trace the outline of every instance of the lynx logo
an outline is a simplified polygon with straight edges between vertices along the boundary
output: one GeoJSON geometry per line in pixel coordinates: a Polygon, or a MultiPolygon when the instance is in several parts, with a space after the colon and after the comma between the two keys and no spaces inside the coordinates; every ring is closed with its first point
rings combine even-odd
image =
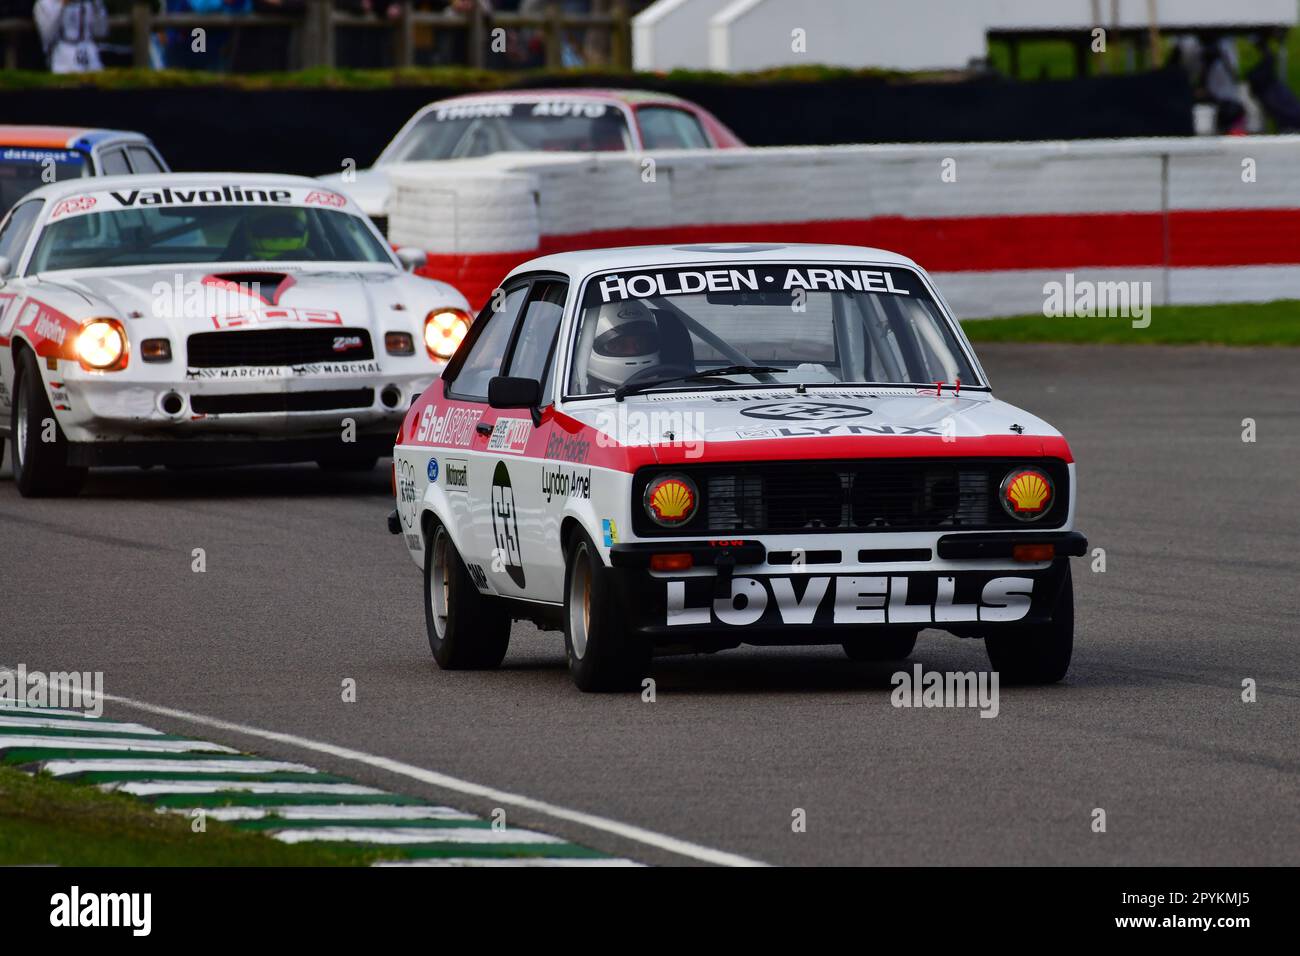
{"type": "Polygon", "coordinates": [[[54,927],[126,927],[131,929],[134,936],[141,937],[151,934],[152,893],[81,893],[78,886],[73,885],[68,893],[56,893],[51,898],[50,925],[54,927]]]}
{"type": "Polygon", "coordinates": [[[467,493],[469,486],[467,461],[463,459],[448,458],[444,460],[445,486],[448,491],[467,493]]]}
{"type": "Polygon", "coordinates": [[[515,498],[509,473],[504,462],[498,461],[493,475],[491,513],[496,552],[504,562],[506,571],[514,583],[522,589],[525,585],[525,576],[522,564],[515,498]]]}
{"type": "Polygon", "coordinates": [[[360,336],[353,335],[349,336],[334,336],[332,350],[337,353],[355,349],[363,348],[363,343],[360,336]]]}
{"type": "Polygon", "coordinates": [[[941,624],[955,622],[1012,622],[1022,620],[1031,610],[1034,578],[1011,576],[993,578],[983,585],[978,602],[956,603],[956,583],[953,577],[937,577],[935,599],[924,603],[908,603],[909,578],[905,576],[861,576],[857,575],[762,578],[734,577],[730,595],[692,606],[687,603],[687,581],[667,581],[667,626],[722,624],[741,627],[756,624],[767,615],[768,622],[792,625],[823,623],[856,625],[869,624],[941,624]],[[802,594],[796,592],[796,582],[804,582],[802,594]]]}

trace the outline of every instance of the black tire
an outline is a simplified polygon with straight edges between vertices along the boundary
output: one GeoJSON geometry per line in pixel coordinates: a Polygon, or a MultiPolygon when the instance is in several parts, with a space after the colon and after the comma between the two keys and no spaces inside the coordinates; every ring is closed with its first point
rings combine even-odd
{"type": "Polygon", "coordinates": [[[67,462],[68,443],[56,420],[44,388],[35,356],[25,348],[17,358],[11,425],[14,448],[13,467],[15,482],[21,495],[25,497],[60,497],[76,495],[82,489],[87,473],[87,468],[70,466],[67,462]],[[54,440],[47,442],[41,440],[46,420],[54,421],[54,440]]]}
{"type": "Polygon", "coordinates": [[[333,473],[354,472],[370,472],[377,466],[378,456],[365,456],[349,457],[318,459],[317,464],[324,471],[333,473]]]}
{"type": "Polygon", "coordinates": [[[444,526],[437,525],[427,537],[425,548],[424,601],[427,635],[434,659],[441,668],[449,670],[478,669],[494,669],[502,663],[509,646],[511,623],[507,608],[493,597],[479,592],[444,526]],[[443,588],[442,600],[435,604],[435,588],[443,588]]]}
{"type": "Polygon", "coordinates": [[[626,610],[618,606],[616,589],[610,579],[610,570],[606,568],[590,538],[580,529],[573,534],[566,555],[564,622],[566,656],[571,676],[577,687],[584,692],[635,690],[648,673],[651,655],[651,642],[632,633],[626,626],[626,610]]]}
{"type": "Polygon", "coordinates": [[[1067,673],[1072,655],[1074,624],[1074,610],[1072,576],[1067,558],[1065,574],[1050,623],[1014,632],[986,637],[985,644],[991,667],[998,672],[1001,682],[1013,684],[1048,684],[1060,681],[1067,673]]]}
{"type": "Polygon", "coordinates": [[[854,641],[841,644],[845,653],[852,661],[890,661],[903,660],[910,656],[914,648],[919,631],[908,628],[892,628],[876,629],[864,628],[859,636],[854,641]]]}

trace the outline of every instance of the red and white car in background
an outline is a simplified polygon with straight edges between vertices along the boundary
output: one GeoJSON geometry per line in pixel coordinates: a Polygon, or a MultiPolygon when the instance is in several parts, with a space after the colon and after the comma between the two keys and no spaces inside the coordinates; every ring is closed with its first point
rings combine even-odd
{"type": "Polygon", "coordinates": [[[469,329],[466,299],[450,285],[412,275],[404,268],[426,258],[422,250],[393,251],[348,197],[303,177],[213,173],[93,178],[51,184],[25,195],[0,223],[0,439],[11,439],[16,484],[24,496],[75,494],[91,465],[185,465],[316,460],[328,468],[370,468],[391,449],[392,435],[414,397],[432,383],[469,329]]]}
{"type": "Polygon", "coordinates": [[[539,89],[470,94],[437,101],[422,108],[400,130],[370,168],[320,177],[326,182],[349,193],[386,234],[390,191],[388,168],[397,163],[479,157],[501,152],[544,151],[586,152],[740,148],[745,144],[711,113],[696,104],[665,93],[615,89],[539,89]]]}
{"type": "Polygon", "coordinates": [[[1070,557],[1085,553],[1086,539],[1074,530],[1075,466],[1066,440],[1045,421],[996,399],[968,341],[924,271],[907,258],[876,249],[809,245],[684,245],[571,252],[534,259],[511,272],[439,379],[407,412],[394,451],[396,509],[388,521],[423,571],[427,636],[438,664],[449,668],[497,666],[507,651],[512,618],[563,630],[572,677],[583,690],[636,686],[655,652],[709,652],[746,644],[840,644],[855,661],[906,658],[923,627],[984,639],[992,662],[1005,679],[1049,683],[1066,674],[1074,639],[1070,557]]]}

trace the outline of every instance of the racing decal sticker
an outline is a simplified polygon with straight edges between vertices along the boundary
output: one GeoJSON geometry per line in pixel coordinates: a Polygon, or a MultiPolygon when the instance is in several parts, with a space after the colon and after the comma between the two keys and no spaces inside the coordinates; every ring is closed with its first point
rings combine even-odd
{"type": "Polygon", "coordinates": [[[428,479],[430,483],[436,483],[440,471],[438,462],[436,458],[430,458],[426,470],[428,479]]]}
{"type": "Polygon", "coordinates": [[[590,468],[542,467],[541,474],[541,492],[548,505],[554,500],[562,501],[570,499],[591,500],[592,476],[590,468]]]}
{"type": "Polygon", "coordinates": [[[332,346],[332,351],[339,353],[343,353],[355,349],[361,348],[365,345],[361,336],[357,335],[337,335],[333,337],[332,346]]]}
{"type": "Polygon", "coordinates": [[[73,213],[88,212],[96,206],[98,201],[95,196],[76,196],[63,199],[55,205],[49,217],[51,222],[64,216],[73,213]]]}
{"type": "Polygon", "coordinates": [[[521,556],[515,497],[508,469],[504,461],[498,461],[494,471],[491,493],[491,514],[495,546],[493,554],[493,570],[504,570],[518,587],[523,588],[525,584],[525,575],[521,556]]]}
{"type": "Polygon", "coordinates": [[[304,200],[304,205],[311,205],[315,204],[337,208],[342,208],[346,206],[347,202],[346,198],[335,192],[317,190],[308,193],[304,200]]]}
{"type": "Polygon", "coordinates": [[[465,447],[469,446],[475,433],[475,428],[484,413],[481,408],[455,406],[448,409],[439,416],[437,406],[430,404],[424,408],[420,415],[413,440],[419,444],[442,445],[465,447]]]}
{"type": "Polygon", "coordinates": [[[495,424],[487,446],[488,452],[511,454],[523,454],[526,450],[533,426],[530,419],[499,418],[495,424]]]}
{"type": "Polygon", "coordinates": [[[187,379],[254,379],[322,376],[335,376],[378,373],[382,370],[378,361],[359,361],[332,363],[312,363],[290,366],[187,367],[185,375],[187,379]]]}
{"type": "Polygon", "coordinates": [[[481,591],[485,592],[491,590],[486,573],[482,567],[476,563],[468,562],[466,565],[467,570],[476,588],[481,591]]]}
{"type": "Polygon", "coordinates": [[[75,358],[73,349],[80,326],[68,316],[30,297],[20,311],[15,328],[24,332],[38,355],[44,358],[75,358]]]}
{"type": "Polygon", "coordinates": [[[531,116],[598,118],[605,115],[609,108],[605,103],[585,101],[542,101],[535,104],[531,111],[531,116]]]}
{"type": "Polygon", "coordinates": [[[798,401],[780,401],[741,408],[740,413],[745,417],[769,421],[833,421],[864,417],[873,414],[871,409],[861,405],[820,401],[796,400],[798,401]]]}
{"type": "Polygon", "coordinates": [[[612,519],[602,519],[602,530],[604,545],[606,548],[611,547],[618,542],[618,534],[616,522],[612,519]]]}
{"type": "Polygon", "coordinates": [[[485,102],[483,103],[457,104],[437,107],[433,113],[436,120],[440,122],[450,120],[511,117],[515,103],[485,102]]]}
{"type": "Polygon", "coordinates": [[[747,626],[761,623],[787,625],[940,624],[962,622],[1008,623],[1023,620],[1033,605],[1035,578],[1024,576],[968,575],[959,580],[949,576],[878,576],[836,575],[758,578],[738,576],[732,579],[729,596],[712,596],[713,577],[666,581],[666,624],[670,626],[722,624],[732,626],[747,626]]]}
{"type": "Polygon", "coordinates": [[[444,463],[444,485],[449,492],[468,493],[469,488],[468,467],[468,460],[457,458],[445,458],[444,463]]]}
{"type": "Polygon", "coordinates": [[[917,277],[908,270],[895,268],[868,269],[845,265],[818,267],[806,265],[758,265],[744,268],[721,267],[708,269],[674,268],[650,271],[621,272],[605,275],[589,284],[584,303],[586,307],[633,298],[640,299],[659,296],[737,294],[740,303],[750,300],[760,304],[775,305],[792,301],[795,292],[854,292],[896,295],[912,295],[923,290],[917,277]]]}
{"type": "Polygon", "coordinates": [[[277,308],[268,310],[246,311],[214,315],[210,318],[215,329],[222,330],[233,329],[255,324],[266,324],[279,322],[342,325],[342,318],[339,312],[324,309],[302,308],[277,308]]]}
{"type": "Polygon", "coordinates": [[[405,529],[412,532],[416,527],[418,512],[418,499],[414,468],[409,460],[403,458],[398,460],[396,478],[398,511],[405,529]]]}
{"type": "Polygon", "coordinates": [[[568,435],[557,427],[548,434],[544,455],[545,458],[584,464],[588,458],[591,443],[579,435],[568,435]]]}

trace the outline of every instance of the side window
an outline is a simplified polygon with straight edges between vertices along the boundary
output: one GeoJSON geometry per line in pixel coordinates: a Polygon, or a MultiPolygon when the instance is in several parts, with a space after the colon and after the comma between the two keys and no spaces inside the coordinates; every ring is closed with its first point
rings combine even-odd
{"type": "Polygon", "coordinates": [[[132,169],[137,174],[159,173],[165,171],[151,150],[143,146],[129,146],[128,152],[132,169]]]}
{"type": "Polygon", "coordinates": [[[31,200],[15,207],[8,219],[0,229],[0,255],[9,260],[9,268],[5,274],[13,274],[43,205],[43,200],[31,200]]]}
{"type": "Polygon", "coordinates": [[[503,306],[499,311],[493,312],[490,305],[475,322],[475,327],[484,326],[474,336],[474,341],[468,344],[469,350],[464,360],[455,371],[455,377],[448,387],[449,397],[485,402],[487,397],[488,381],[500,373],[528,285],[526,283],[506,292],[503,306]]]}
{"type": "Polygon", "coordinates": [[[542,280],[535,283],[526,305],[518,334],[509,362],[507,375],[535,379],[542,383],[544,396],[548,395],[554,345],[562,317],[568,284],[558,280],[542,280]]]}
{"type": "Polygon", "coordinates": [[[104,151],[100,157],[100,175],[129,175],[131,171],[126,158],[125,149],[117,148],[104,151]]]}
{"type": "Polygon", "coordinates": [[[668,107],[642,107],[637,112],[645,149],[704,149],[709,147],[710,143],[699,122],[694,116],[685,110],[668,107]]]}

